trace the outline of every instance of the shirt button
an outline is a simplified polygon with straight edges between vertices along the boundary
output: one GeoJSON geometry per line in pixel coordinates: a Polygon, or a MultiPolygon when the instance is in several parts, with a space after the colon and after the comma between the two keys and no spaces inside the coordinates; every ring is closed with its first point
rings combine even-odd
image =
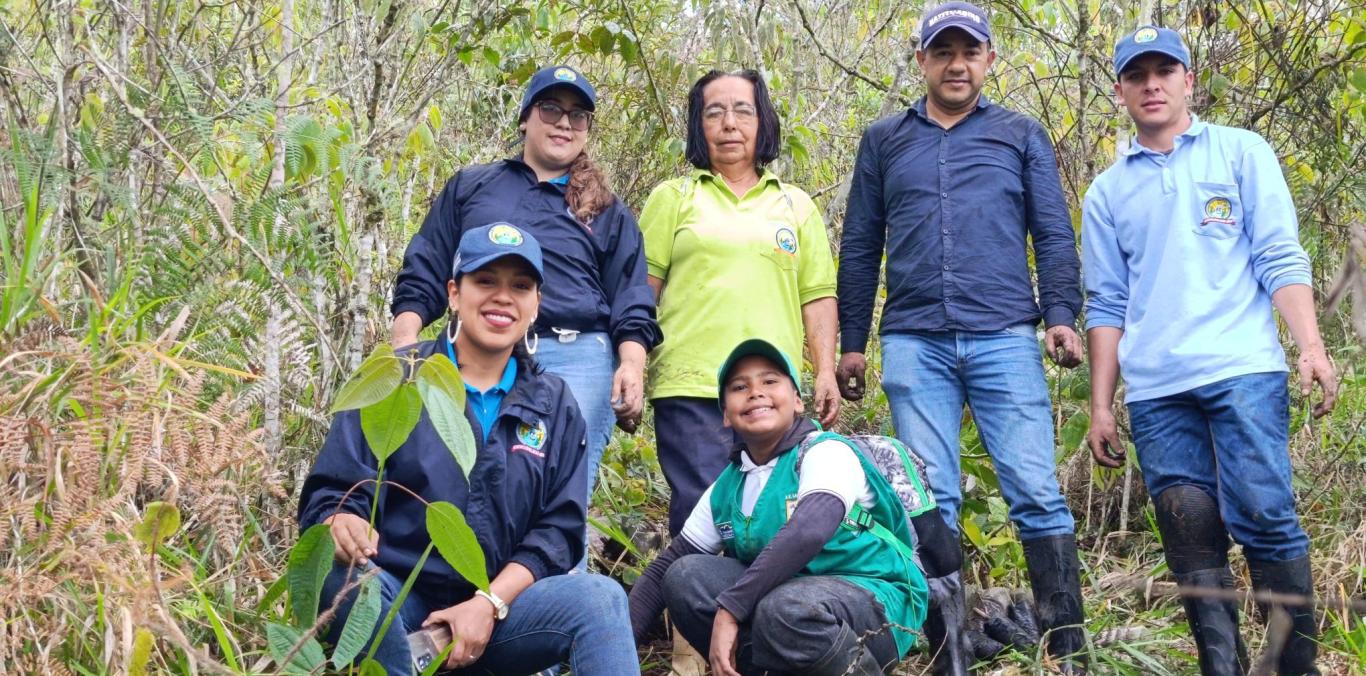
{"type": "Polygon", "coordinates": [[[939,160],[939,164],[941,164],[941,165],[946,163],[946,159],[944,158],[940,158],[939,160]]]}
{"type": "Polygon", "coordinates": [[[946,192],[942,192],[944,193],[941,193],[941,198],[947,199],[948,198],[948,194],[946,192]]]}
{"type": "Polygon", "coordinates": [[[946,263],[943,266],[943,270],[948,271],[950,267],[950,265],[946,263]]]}

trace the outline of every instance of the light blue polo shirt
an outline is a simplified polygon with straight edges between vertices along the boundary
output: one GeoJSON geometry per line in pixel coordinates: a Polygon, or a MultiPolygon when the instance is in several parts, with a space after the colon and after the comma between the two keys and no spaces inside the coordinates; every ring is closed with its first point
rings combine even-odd
{"type": "MultiPolygon", "coordinates": [[[[510,357],[500,380],[489,389],[482,392],[465,383],[468,404],[473,411],[481,427],[483,440],[486,445],[491,430],[497,419],[502,400],[514,385],[517,373],[517,361],[515,357],[510,357]]],[[[458,366],[458,362],[452,344],[443,337],[441,341],[445,342],[447,354],[451,361],[458,366]]]]}
{"type": "Polygon", "coordinates": [[[1191,128],[1177,137],[1170,155],[1152,151],[1135,144],[1092,183],[1084,199],[1082,235],[1086,304],[1086,328],[1113,327],[1125,330],[1117,350],[1128,403],[1167,396],[1234,376],[1288,370],[1272,311],[1271,294],[1289,284],[1311,284],[1309,260],[1298,239],[1296,213],[1278,161],[1265,139],[1250,131],[1204,123],[1193,115],[1191,128]]]}

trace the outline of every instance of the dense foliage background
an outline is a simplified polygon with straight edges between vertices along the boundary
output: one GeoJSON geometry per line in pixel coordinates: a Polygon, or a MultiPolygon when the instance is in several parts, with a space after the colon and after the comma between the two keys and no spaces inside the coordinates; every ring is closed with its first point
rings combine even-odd
{"type": "MultiPolygon", "coordinates": [[[[516,104],[529,73],[550,62],[571,62],[589,73],[602,97],[590,147],[624,200],[638,209],[653,185],[682,171],[684,99],[689,83],[710,68],[758,67],[767,73],[784,125],[779,174],[815,196],[838,243],[847,177],[862,128],[914,101],[923,87],[911,56],[923,3],[875,0],[531,0],[12,0],[0,8],[0,555],[0,672],[55,673],[276,671],[263,626],[285,603],[275,582],[294,539],[293,500],[326,428],[331,397],[371,346],[387,338],[387,301],[403,248],[446,178],[461,166],[516,153],[516,104]],[[185,526],[151,554],[130,535],[151,501],[178,504],[185,526]]],[[[1366,314],[1366,4],[1359,0],[1111,2],[1002,0],[990,2],[1000,55],[985,93],[1044,122],[1057,146],[1065,189],[1077,221],[1081,194],[1131,134],[1111,95],[1110,49],[1144,15],[1185,32],[1199,73],[1195,108],[1204,119],[1256,129],[1278,150],[1299,209],[1302,241],[1312,257],[1324,333],[1345,387],[1336,413],[1312,423],[1297,398],[1292,433],[1301,511],[1310,534],[1323,614],[1325,665],[1331,673],[1366,672],[1366,628],[1341,603],[1362,593],[1365,568],[1366,378],[1360,353],[1366,314]]],[[[1192,649],[1178,605],[1160,595],[1166,569],[1137,472],[1100,471],[1080,448],[1088,421],[1086,371],[1048,372],[1055,395],[1060,470],[1083,542],[1088,611],[1102,673],[1192,672],[1192,649]]],[[[640,571],[641,549],[657,546],[665,493],[649,431],[612,442],[595,502],[594,521],[606,538],[596,563],[628,585],[640,571]]],[[[974,428],[963,432],[968,482],[964,529],[974,583],[1023,586],[1023,558],[974,428]]],[[[847,429],[889,429],[885,398],[872,397],[844,413],[847,429]]],[[[656,646],[641,653],[652,669],[668,663],[656,646]]],[[[1010,669],[1030,670],[1039,658],[1017,654],[1010,669]]],[[[1244,632],[1258,649],[1263,631],[1249,618],[1244,632]]]]}

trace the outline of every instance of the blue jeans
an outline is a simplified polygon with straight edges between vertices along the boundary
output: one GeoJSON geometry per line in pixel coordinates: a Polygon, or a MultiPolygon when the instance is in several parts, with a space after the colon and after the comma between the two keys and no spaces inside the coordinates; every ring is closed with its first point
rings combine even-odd
{"type": "MultiPolygon", "coordinates": [[[[530,674],[568,659],[575,674],[639,674],[639,664],[631,631],[626,595],[618,584],[605,576],[587,574],[552,576],[536,581],[511,603],[507,618],[497,623],[480,661],[455,673],[466,674],[530,674]]],[[[414,673],[406,635],[419,628],[429,614],[459,601],[425,597],[414,589],[406,598],[374,656],[390,676],[414,673]]],[[[321,608],[327,608],[344,586],[350,569],[353,580],[361,571],[337,563],[323,584],[321,608]]],[[[402,586],[402,580],[382,569],[377,575],[381,586],[381,623],[402,586]]],[[[344,600],[325,637],[334,643],[341,633],[355,596],[354,592],[344,600]]]]}
{"type": "MultiPolygon", "coordinates": [[[[599,464],[616,419],[610,403],[613,378],[617,364],[617,357],[610,336],[604,332],[578,333],[570,342],[562,342],[553,336],[543,336],[539,342],[535,358],[546,370],[564,380],[577,402],[586,425],[586,447],[588,490],[585,505],[591,507],[591,497],[596,483],[599,464]]],[[[587,559],[585,555],[576,566],[576,571],[586,571],[587,559]]]]}
{"type": "Polygon", "coordinates": [[[1060,490],[1055,471],[1052,412],[1038,339],[1034,325],[1017,325],[1000,331],[897,333],[882,335],[883,382],[898,439],[922,456],[941,514],[953,530],[957,531],[961,498],[960,432],[964,402],[970,407],[984,446],[993,461],[1002,492],[1022,540],[1071,533],[1075,523],[1060,490]]]}
{"type": "Polygon", "coordinates": [[[1156,496],[1172,486],[1184,484],[1198,487],[1215,499],[1226,528],[1233,540],[1243,546],[1246,557],[1266,561],[1286,561],[1308,554],[1308,539],[1300,525],[1295,509],[1288,445],[1289,401],[1286,374],[1277,372],[1236,376],[1170,396],[1127,403],[1132,433],[1148,494],[1156,496]]]}

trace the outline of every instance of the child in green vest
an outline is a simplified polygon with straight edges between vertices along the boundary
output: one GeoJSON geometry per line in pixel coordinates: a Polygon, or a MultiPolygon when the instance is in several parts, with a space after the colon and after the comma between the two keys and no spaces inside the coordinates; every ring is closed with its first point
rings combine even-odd
{"type": "Polygon", "coordinates": [[[647,569],[629,595],[633,629],[638,643],[665,605],[682,636],[705,654],[718,676],[774,671],[819,674],[887,674],[911,647],[928,605],[927,583],[918,562],[907,554],[915,541],[901,504],[889,483],[847,438],[820,430],[805,416],[796,371],[789,359],[769,342],[753,338],[738,345],[719,371],[719,397],[725,423],[739,439],[727,467],[701,498],[677,538],[647,569]],[[852,518],[865,513],[900,542],[882,538],[852,518]]]}

